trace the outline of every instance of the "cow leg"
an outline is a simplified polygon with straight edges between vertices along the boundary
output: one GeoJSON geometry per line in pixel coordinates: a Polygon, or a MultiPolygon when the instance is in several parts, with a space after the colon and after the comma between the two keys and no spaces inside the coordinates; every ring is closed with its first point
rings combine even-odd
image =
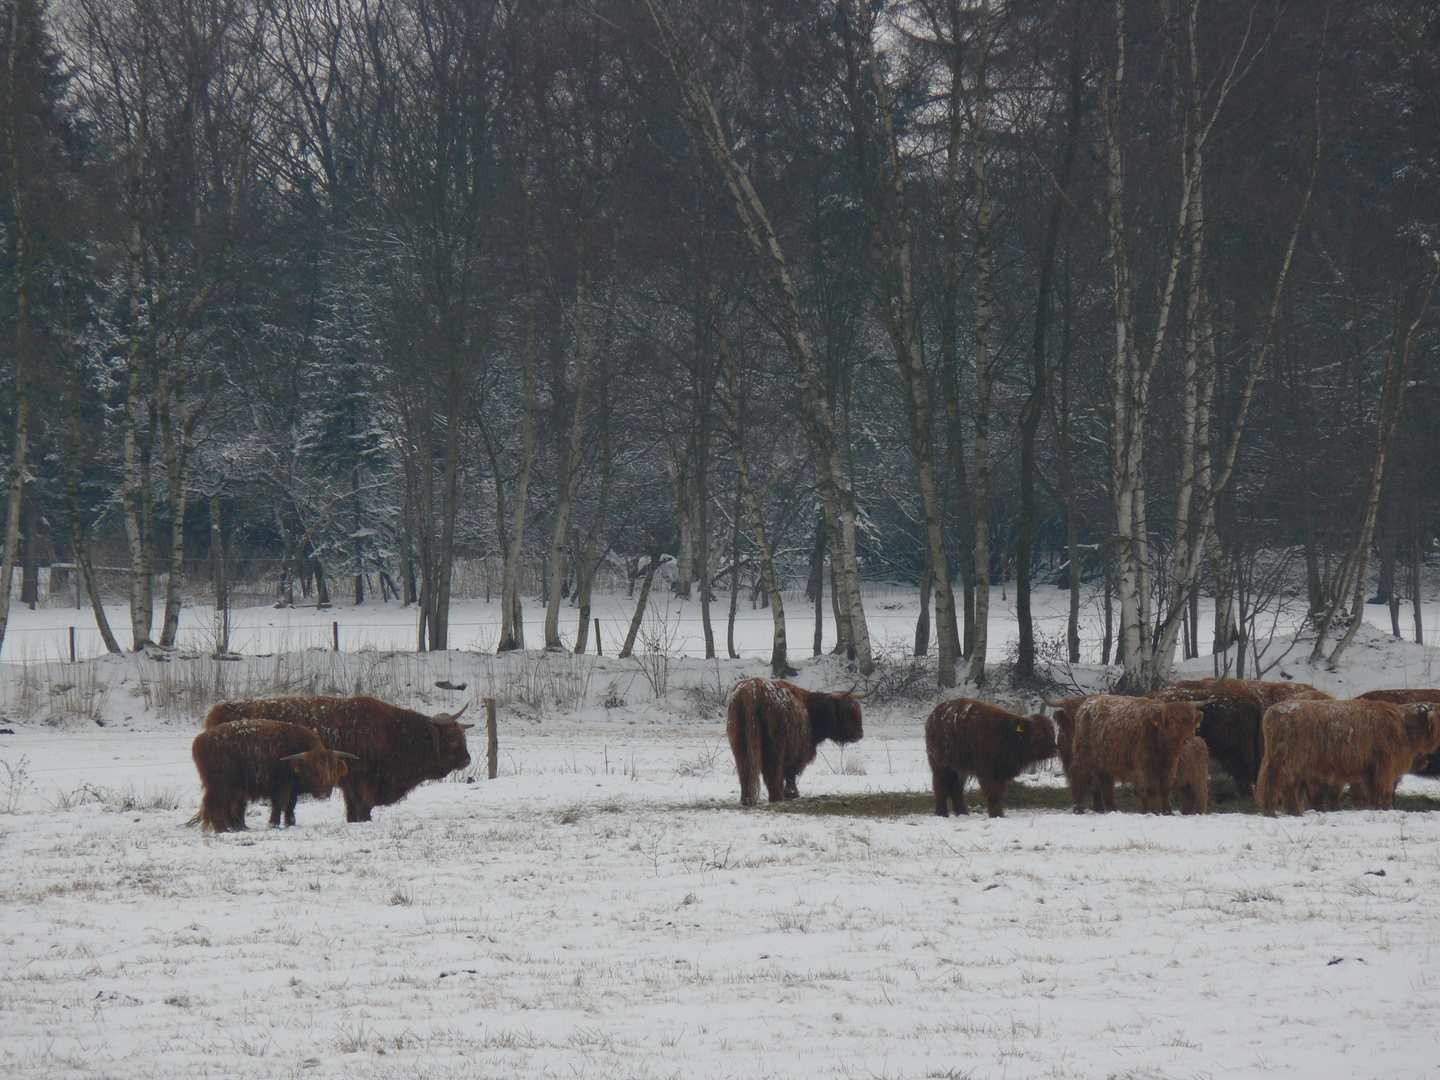
{"type": "Polygon", "coordinates": [[[980,786],[986,800],[988,814],[991,818],[1004,817],[1004,797],[1009,783],[1003,779],[991,779],[981,776],[979,780],[980,786]]]}
{"type": "Polygon", "coordinates": [[[1158,793],[1159,813],[1166,815],[1173,815],[1173,811],[1171,785],[1162,781],[1159,786],[1158,793]]]}
{"type": "Polygon", "coordinates": [[[1097,803],[1097,812],[1114,812],[1117,808],[1115,798],[1115,779],[1112,773],[1101,772],[1096,775],[1094,797],[1097,803]]]}
{"type": "Polygon", "coordinates": [[[341,788],[346,808],[346,820],[351,823],[371,821],[371,813],[374,803],[366,798],[367,792],[364,784],[358,783],[341,788]]]}
{"type": "Polygon", "coordinates": [[[762,775],[767,791],[769,802],[776,803],[784,800],[784,776],[780,767],[771,763],[762,763],[762,775]]]}
{"type": "Polygon", "coordinates": [[[1283,799],[1287,813],[1296,816],[1303,815],[1305,807],[1305,800],[1301,790],[1301,786],[1298,782],[1292,781],[1285,785],[1283,792],[1283,799]]]}
{"type": "Polygon", "coordinates": [[[788,800],[797,798],[799,797],[797,781],[797,774],[793,773],[787,773],[785,778],[784,789],[784,798],[788,800]]]}
{"type": "Polygon", "coordinates": [[[243,793],[233,797],[231,805],[231,815],[230,828],[239,831],[247,830],[246,819],[246,813],[249,802],[243,793]]]}
{"type": "Polygon", "coordinates": [[[298,790],[292,789],[289,793],[284,812],[284,823],[286,827],[296,826],[295,811],[298,799],[298,790]]]}
{"type": "Polygon", "coordinates": [[[746,763],[738,763],[737,769],[741,790],[741,806],[754,806],[757,800],[759,781],[759,776],[752,770],[746,767],[746,763]]]}
{"type": "MultiPolygon", "coordinates": [[[[1070,783],[1074,813],[1080,814],[1084,813],[1086,797],[1091,793],[1092,777],[1090,771],[1075,764],[1073,760],[1068,778],[1070,783]]],[[[1097,812],[1101,809],[1098,803],[1099,795],[1097,790],[1095,797],[1097,804],[1095,808],[1097,812]]]]}
{"type": "Polygon", "coordinates": [[[936,769],[932,771],[932,786],[935,799],[935,812],[937,816],[944,817],[950,816],[950,792],[954,774],[948,770],[936,769]]]}
{"type": "Polygon", "coordinates": [[[968,815],[969,810],[966,789],[970,774],[966,772],[957,772],[952,774],[951,785],[951,798],[956,810],[957,815],[962,816],[968,815]]]}
{"type": "Polygon", "coordinates": [[[284,792],[274,794],[270,801],[270,813],[268,823],[268,827],[272,828],[280,826],[283,817],[286,800],[284,792]]]}

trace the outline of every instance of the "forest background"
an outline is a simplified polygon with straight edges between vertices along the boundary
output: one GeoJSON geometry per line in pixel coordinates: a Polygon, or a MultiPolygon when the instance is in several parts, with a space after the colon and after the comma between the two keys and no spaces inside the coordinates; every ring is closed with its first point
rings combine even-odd
{"type": "Polygon", "coordinates": [[[633,639],[662,561],[679,596],[699,598],[708,655],[745,589],[773,613],[772,671],[790,666],[784,588],[802,581],[816,611],[862,674],[874,667],[861,581],[919,582],[915,653],[936,652],[940,687],[992,678],[998,658],[985,638],[991,590],[1014,586],[1019,640],[1006,675],[1023,682],[1036,672],[1031,592],[1039,579],[1070,589],[1066,659],[1078,662],[1081,583],[1099,583],[1104,609],[1103,655],[1135,690],[1164,681],[1178,655],[1243,653],[1258,614],[1283,589],[1303,591],[1316,657],[1338,662],[1375,582],[1399,637],[1404,597],[1421,640],[1419,576],[1438,533],[1435,301],[1440,272],[1440,5],[1422,0],[823,0],[594,0],[2,0],[0,15],[0,443],[5,455],[0,642],[12,602],[35,603],[42,569],[77,575],[111,651],[174,645],[186,589],[208,588],[222,611],[236,583],[260,584],[278,604],[389,601],[415,606],[419,649],[446,649],[457,562],[489,565],[503,615],[498,648],[562,647],[561,620],[576,620],[569,648],[587,650],[596,579],[637,591],[633,639]],[[122,591],[131,625],[110,628],[101,601],[122,591]],[[1214,604],[1214,641],[1199,641],[1201,595],[1214,604]],[[544,620],[527,628],[522,597],[539,597],[544,620]]]}

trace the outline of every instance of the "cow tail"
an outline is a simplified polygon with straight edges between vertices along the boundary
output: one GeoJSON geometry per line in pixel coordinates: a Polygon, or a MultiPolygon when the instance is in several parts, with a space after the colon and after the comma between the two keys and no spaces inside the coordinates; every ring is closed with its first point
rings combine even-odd
{"type": "Polygon", "coordinates": [[[757,803],[761,768],[761,737],[757,703],[753,690],[747,687],[733,696],[730,707],[729,733],[741,789],[741,804],[747,806],[757,803]]]}

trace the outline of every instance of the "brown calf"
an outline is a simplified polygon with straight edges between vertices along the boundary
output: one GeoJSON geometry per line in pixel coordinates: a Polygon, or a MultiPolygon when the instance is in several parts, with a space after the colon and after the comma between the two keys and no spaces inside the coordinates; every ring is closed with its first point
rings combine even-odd
{"type": "Polygon", "coordinates": [[[1044,715],[1022,717],[977,700],[962,698],[941,702],[928,716],[925,726],[926,750],[931,769],[937,816],[948,816],[951,804],[959,815],[968,813],[964,787],[970,775],[977,777],[991,817],[1004,816],[1003,800],[1008,783],[1028,765],[1053,757],[1056,751],[1055,725],[1044,715]]]}
{"type": "Polygon", "coordinates": [[[1208,770],[1210,757],[1206,742],[1201,736],[1197,735],[1186,740],[1182,745],[1178,760],[1173,790],[1180,795],[1182,814],[1187,815],[1208,813],[1208,770]]]}
{"type": "Polygon", "coordinates": [[[354,755],[357,760],[340,783],[349,822],[370,821],[373,808],[398,802],[422,782],[439,779],[470,764],[465,732],[471,725],[457,722],[464,709],[453,715],[442,714],[432,717],[366,696],[348,698],[305,696],[220,703],[213,707],[204,722],[207,729],[248,717],[271,717],[298,724],[315,732],[325,747],[354,755]]]}
{"type": "Polygon", "coordinates": [[[738,682],[731,693],[727,714],[727,735],[734,755],[740,783],[742,805],[753,805],[757,802],[759,781],[763,777],[771,803],[798,797],[797,776],[816,758],[818,742],[829,739],[841,744],[857,742],[863,735],[861,709],[855,694],[808,691],[784,681],[749,678],[738,682]]]}
{"type": "Polygon", "coordinates": [[[1274,815],[1277,802],[1283,799],[1288,813],[1302,814],[1310,797],[1338,802],[1339,789],[1350,783],[1353,802],[1362,790],[1364,800],[1383,809],[1393,808],[1394,786],[1419,755],[1428,755],[1440,747],[1440,707],[1426,702],[1404,705],[1359,699],[1350,701],[1302,700],[1283,702],[1268,709],[1262,721],[1265,750],[1255,796],[1263,813],[1274,815]]]}
{"type": "Polygon", "coordinates": [[[198,819],[203,828],[218,832],[244,830],[248,801],[264,799],[270,801],[270,825],[295,825],[294,806],[302,793],[328,799],[334,786],[346,775],[351,755],[324,749],[315,733],[299,725],[262,719],[251,719],[200,732],[192,742],[192,754],[203,790],[198,819]]]}
{"type": "Polygon", "coordinates": [[[1153,692],[1146,698],[1159,701],[1188,701],[1194,704],[1201,717],[1199,732],[1212,756],[1224,771],[1231,776],[1241,796],[1251,796],[1263,751],[1260,723],[1266,707],[1260,697],[1237,680],[1215,681],[1205,688],[1177,685],[1153,692]]]}
{"type": "Polygon", "coordinates": [[[1067,771],[1076,813],[1083,812],[1085,797],[1092,792],[1092,784],[1098,786],[1096,797],[1106,810],[1115,810],[1114,785],[1117,781],[1129,783],[1139,794],[1144,811],[1172,813],[1171,794],[1182,743],[1196,732],[1200,718],[1193,704],[1186,702],[1163,702],[1099,694],[1083,702],[1076,711],[1070,763],[1067,771]]]}

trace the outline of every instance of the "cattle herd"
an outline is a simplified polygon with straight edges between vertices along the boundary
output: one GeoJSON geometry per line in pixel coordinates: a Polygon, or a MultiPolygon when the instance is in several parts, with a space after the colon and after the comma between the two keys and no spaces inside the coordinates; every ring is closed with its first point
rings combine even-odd
{"type": "MultiPolygon", "coordinates": [[[[961,698],[940,702],[925,721],[925,740],[938,816],[967,812],[965,783],[975,777],[991,817],[1003,816],[1006,785],[1030,765],[1059,756],[1077,812],[1115,810],[1115,783],[1130,784],[1147,812],[1171,813],[1175,796],[1184,814],[1207,812],[1207,779],[1211,761],[1231,776],[1241,796],[1253,793],[1261,811],[1272,815],[1281,800],[1289,813],[1338,808],[1347,787],[1351,806],[1392,809],[1395,787],[1406,771],[1440,777],[1440,690],[1383,690],[1340,701],[1306,684],[1222,678],[1176,682],[1144,697],[1090,694],[1044,703],[1052,715],[1019,716],[983,701],[961,698]]],[[[429,716],[368,697],[306,696],[219,703],[211,709],[191,749],[204,793],[194,822],[216,832],[244,829],[249,801],[269,800],[271,825],[292,825],[299,795],[327,798],[337,785],[343,793],[347,822],[369,821],[373,807],[394,804],[424,781],[439,779],[470,764],[462,712],[429,716]]],[[[819,742],[853,743],[862,737],[861,694],[808,691],[785,681],[750,678],[738,682],[729,698],[727,728],[745,807],[756,804],[762,779],[771,803],[798,797],[797,777],[816,757],[819,742]]]]}
{"type": "MultiPolygon", "coordinates": [[[[1218,678],[1179,682],[1143,697],[1091,694],[1045,703],[1053,715],[1019,716],[984,702],[963,698],[940,702],[925,721],[925,740],[938,816],[967,812],[965,784],[976,777],[991,817],[1002,816],[1007,784],[1029,765],[1059,756],[1077,814],[1090,803],[1097,812],[1115,810],[1115,783],[1133,786],[1145,811],[1171,814],[1176,794],[1184,814],[1207,813],[1210,760],[1231,776],[1241,796],[1254,795],[1262,811],[1273,815],[1280,800],[1295,815],[1308,808],[1337,809],[1347,785],[1352,807],[1393,808],[1394,788],[1406,771],[1440,777],[1440,690],[1381,690],[1342,702],[1307,684],[1218,678]]],[[[850,744],[863,736],[858,696],[808,691],[786,682],[752,678],[737,683],[730,698],[727,729],[740,781],[742,805],[754,804],[762,776],[772,803],[798,796],[796,779],[825,739],[850,744]]]]}

